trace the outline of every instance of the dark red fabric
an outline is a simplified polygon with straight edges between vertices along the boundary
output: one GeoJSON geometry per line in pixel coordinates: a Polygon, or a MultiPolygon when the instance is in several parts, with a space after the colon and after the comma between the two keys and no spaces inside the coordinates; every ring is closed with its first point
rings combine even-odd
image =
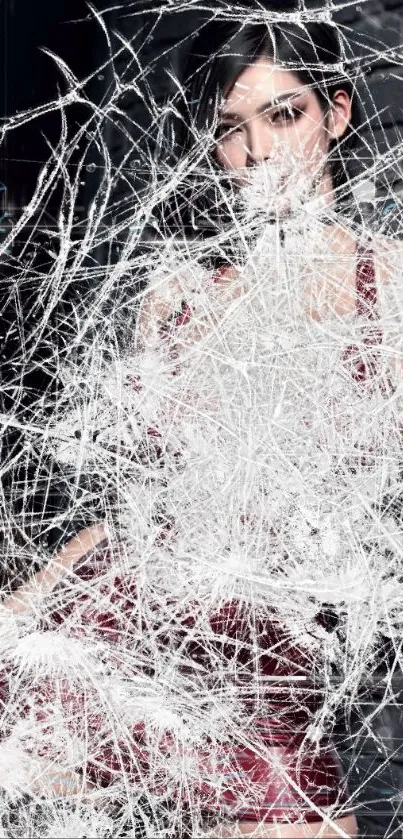
{"type": "Polygon", "coordinates": [[[378,369],[377,349],[382,343],[383,337],[379,322],[379,313],[374,254],[370,247],[357,246],[356,285],[356,310],[357,322],[365,324],[360,345],[351,345],[345,349],[344,359],[350,366],[353,379],[358,383],[369,383],[372,377],[376,376],[378,369]]]}
{"type": "MultiPolygon", "coordinates": [[[[265,620],[250,622],[248,612],[236,603],[228,603],[210,618],[212,637],[209,651],[195,633],[196,620],[192,616],[176,621],[176,635],[169,639],[159,632],[160,643],[176,643],[186,649],[189,663],[195,662],[204,669],[206,682],[232,660],[241,702],[247,712],[244,719],[253,720],[253,748],[229,731],[228,740],[216,753],[202,748],[199,755],[200,781],[194,793],[200,800],[200,805],[226,816],[253,821],[294,821],[302,815],[307,822],[319,820],[314,807],[325,808],[348,801],[340,761],[328,735],[323,735],[318,744],[311,743],[308,733],[313,714],[320,706],[322,696],[307,651],[291,642],[273,613],[265,620]],[[222,782],[218,789],[213,781],[217,772],[222,782]],[[259,700],[252,687],[259,683],[259,700]],[[272,765],[266,758],[272,756],[272,765]]],[[[112,584],[91,590],[92,582],[98,581],[111,562],[107,547],[82,560],[74,570],[75,580],[83,583],[82,593],[75,602],[80,604],[82,625],[73,630],[78,635],[90,627],[98,637],[108,640],[111,645],[119,645],[124,637],[137,595],[135,578],[116,576],[112,584]]],[[[142,784],[147,774],[148,746],[145,725],[133,725],[129,738],[122,741],[106,740],[101,749],[91,753],[91,730],[96,731],[104,724],[98,713],[88,713],[88,697],[80,696],[72,686],[64,682],[58,685],[72,729],[79,731],[85,709],[90,758],[86,768],[86,775],[98,784],[107,786],[123,771],[135,785],[142,784]]],[[[383,339],[377,321],[377,295],[373,254],[368,248],[357,252],[356,291],[356,319],[374,322],[374,327],[365,334],[364,346],[376,348],[383,339]]],[[[362,359],[358,345],[346,349],[345,358],[352,363],[352,375],[357,382],[365,381],[377,368],[367,355],[362,359]]],[[[54,689],[48,680],[34,687],[38,717],[46,726],[46,713],[40,709],[48,704],[54,689]]],[[[55,611],[49,618],[50,628],[65,625],[72,613],[75,604],[71,603],[55,611]]],[[[181,312],[174,316],[175,327],[189,322],[191,309],[184,301],[181,312]]],[[[168,755],[173,742],[168,736],[161,738],[160,749],[168,755]]],[[[318,622],[331,632],[335,627],[334,620],[331,626],[318,614],[318,622]]],[[[7,679],[3,678],[0,686],[3,702],[7,694],[7,679]]],[[[217,282],[228,269],[225,265],[214,277],[217,282]]],[[[149,436],[158,437],[158,430],[149,428],[149,436]]]]}

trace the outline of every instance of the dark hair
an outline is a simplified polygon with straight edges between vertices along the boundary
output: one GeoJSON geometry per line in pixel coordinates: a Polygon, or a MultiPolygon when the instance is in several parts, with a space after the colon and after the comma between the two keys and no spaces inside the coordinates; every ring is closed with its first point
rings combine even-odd
{"type": "Polygon", "coordinates": [[[359,107],[354,94],[354,84],[342,67],[343,50],[337,28],[329,23],[315,22],[297,23],[289,21],[274,24],[218,20],[210,20],[201,29],[193,42],[186,69],[183,91],[184,99],[179,130],[177,136],[180,153],[188,153],[195,141],[195,135],[212,128],[220,101],[245,68],[262,57],[266,57],[292,71],[304,85],[308,85],[316,94],[325,113],[336,91],[342,89],[348,94],[352,103],[352,116],[349,128],[340,141],[332,141],[329,149],[333,184],[337,187],[347,180],[345,163],[355,142],[357,129],[361,121],[359,107]]]}
{"type": "MultiPolygon", "coordinates": [[[[342,138],[329,145],[329,162],[333,184],[336,189],[336,201],[340,209],[351,202],[350,175],[354,173],[349,165],[357,138],[357,130],[362,120],[353,82],[343,67],[343,49],[337,27],[329,23],[307,21],[298,23],[286,16],[281,22],[270,23],[263,20],[260,12],[258,22],[231,20],[209,20],[201,26],[190,48],[184,73],[180,81],[180,100],[177,104],[174,121],[165,135],[167,142],[165,149],[161,148],[165,162],[170,161],[173,166],[179,161],[184,161],[180,184],[157,209],[157,228],[163,234],[185,235],[187,239],[218,236],[221,248],[228,230],[226,250],[231,249],[233,219],[226,196],[234,190],[233,179],[221,168],[208,147],[201,148],[199,139],[204,133],[212,137],[222,99],[243,71],[260,58],[266,57],[292,71],[304,85],[308,85],[316,94],[324,112],[328,110],[336,90],[344,90],[351,99],[352,113],[349,127],[342,138]],[[217,177],[210,177],[213,171],[217,177]]],[[[272,11],[279,12],[278,4],[272,11]]]]}

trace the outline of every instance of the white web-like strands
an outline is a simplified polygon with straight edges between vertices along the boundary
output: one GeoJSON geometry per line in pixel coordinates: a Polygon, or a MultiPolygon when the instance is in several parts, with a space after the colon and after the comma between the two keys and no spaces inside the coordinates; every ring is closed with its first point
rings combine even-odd
{"type": "MultiPolygon", "coordinates": [[[[119,50],[133,69],[130,84],[116,74],[116,55],[111,55],[113,85],[103,106],[90,106],[82,84],[59,62],[69,89],[57,102],[9,120],[5,134],[49,109],[63,114],[61,139],[42,171],[35,194],[2,247],[2,259],[11,265],[4,296],[15,315],[6,338],[17,336],[18,351],[5,364],[2,417],[4,444],[2,505],[4,597],[20,583],[14,612],[4,604],[0,613],[1,682],[0,811],[3,836],[199,836],[260,806],[270,783],[282,801],[287,788],[303,815],[312,806],[319,820],[325,815],[305,779],[305,754],[316,759],[337,718],[355,712],[358,719],[357,740],[371,730],[377,714],[393,700],[393,678],[400,668],[403,613],[401,496],[403,280],[401,246],[378,237],[369,244],[369,232],[357,218],[356,198],[344,188],[344,210],[337,215],[312,188],[318,173],[303,174],[302,155],[277,150],[272,161],[255,169],[242,189],[228,190],[206,154],[211,138],[194,136],[194,148],[179,166],[167,164],[162,129],[183,94],[179,80],[172,100],[160,107],[152,99],[139,49],[121,39],[119,50]],[[128,118],[122,129],[131,140],[130,152],[117,169],[105,140],[105,127],[120,120],[122,93],[143,96],[146,89],[151,128],[161,154],[149,154],[143,137],[136,152],[147,175],[147,188],[137,194],[126,168],[138,134],[128,118]],[[156,210],[173,196],[187,195],[193,177],[200,191],[215,189],[215,234],[207,238],[169,237],[156,210]],[[106,537],[93,552],[81,536],[75,564],[61,552],[46,577],[33,575],[47,566],[50,553],[39,536],[76,519],[84,526],[105,521],[106,537]],[[354,307],[352,236],[373,253],[380,274],[376,310],[358,317],[354,307]],[[84,224],[76,222],[80,186],[97,165],[102,177],[84,224]],[[58,184],[61,209],[44,245],[40,240],[41,212],[58,184]],[[286,740],[296,736],[296,759],[287,761],[264,730],[264,721],[286,740]],[[68,106],[79,103],[89,110],[87,121],[71,135],[68,106]],[[264,777],[245,771],[239,753],[254,755],[268,768],[264,777]],[[217,283],[210,254],[224,260],[230,248],[231,271],[217,283]],[[25,391],[35,370],[51,379],[44,390],[25,391]],[[379,677],[376,711],[359,699],[379,677]],[[95,255],[120,241],[116,258],[107,267],[95,255]],[[129,194],[123,218],[115,194],[123,180],[129,194]],[[51,505],[55,484],[67,494],[65,505],[51,505]],[[88,147],[96,148],[101,163],[88,163],[88,147]],[[33,311],[25,312],[24,299],[33,300],[33,311]],[[370,375],[353,375],[361,364],[370,375]]],[[[355,761],[351,758],[348,798],[338,800],[325,816],[335,820],[366,797],[361,781],[354,786],[355,761]]],[[[222,17],[279,22],[281,14],[224,5],[210,12],[222,17]]],[[[370,161],[364,179],[400,163],[400,146],[370,161]]],[[[161,15],[206,8],[208,4],[176,2],[160,8],[161,15]]],[[[283,15],[286,20],[332,19],[327,9],[283,15]]],[[[399,808],[399,791],[392,789],[386,803],[392,813],[399,808]]],[[[379,773],[389,761],[380,741],[379,773]]],[[[342,72],[358,72],[354,59],[342,72]]]]}

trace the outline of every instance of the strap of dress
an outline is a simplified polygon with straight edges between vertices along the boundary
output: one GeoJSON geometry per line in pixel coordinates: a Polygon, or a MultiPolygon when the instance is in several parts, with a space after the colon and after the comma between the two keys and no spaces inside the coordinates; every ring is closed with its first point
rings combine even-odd
{"type": "Polygon", "coordinates": [[[377,320],[379,317],[377,295],[377,290],[375,268],[374,256],[372,248],[361,245],[357,245],[356,252],[357,259],[356,264],[356,281],[355,285],[356,291],[356,313],[359,318],[364,317],[370,320],[377,320]]]}
{"type": "Polygon", "coordinates": [[[375,349],[382,343],[383,337],[382,331],[379,321],[379,312],[374,253],[370,246],[357,245],[356,252],[357,259],[356,264],[355,291],[355,309],[358,322],[362,319],[365,323],[361,347],[354,345],[347,348],[343,358],[352,362],[352,375],[356,382],[365,382],[377,375],[377,354],[375,349]],[[374,324],[369,326],[368,322],[374,324]],[[374,352],[370,354],[373,347],[374,352]]]}

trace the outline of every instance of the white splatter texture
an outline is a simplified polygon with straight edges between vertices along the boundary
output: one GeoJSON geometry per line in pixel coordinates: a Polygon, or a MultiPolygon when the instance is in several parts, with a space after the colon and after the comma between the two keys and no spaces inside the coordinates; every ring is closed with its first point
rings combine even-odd
{"type": "MultiPolygon", "coordinates": [[[[355,208],[352,196],[340,221],[303,175],[298,155],[257,167],[234,199],[221,188],[216,170],[205,175],[229,204],[232,225],[208,240],[149,239],[142,245],[143,232],[158,204],[176,192],[206,152],[206,137],[195,138],[196,153],[178,169],[160,171],[154,159],[141,155],[150,177],[146,193],[133,197],[129,220],[106,214],[119,176],[102,137],[103,126],[118,115],[121,87],[115,76],[115,87],[103,108],[88,108],[87,134],[97,141],[102,160],[102,182],[79,237],[75,235],[75,205],[87,164],[85,154],[73,173],[66,167],[79,139],[63,133],[40,177],[35,195],[1,249],[8,255],[48,199],[56,180],[65,186],[45,269],[32,266],[24,251],[15,259],[13,281],[20,294],[33,285],[45,302],[25,355],[22,350],[1,418],[3,428],[19,431],[24,444],[4,464],[4,473],[30,462],[25,484],[17,479],[13,490],[18,510],[3,493],[3,566],[12,570],[26,565],[25,581],[32,587],[16,594],[21,610],[0,612],[0,647],[3,659],[0,758],[2,836],[196,836],[256,805],[262,790],[247,778],[238,790],[238,811],[227,802],[225,757],[232,743],[255,752],[279,773],[293,774],[258,728],[263,718],[301,727],[300,751],[320,749],[338,714],[347,713],[374,677],[387,644],[389,652],[381,707],[390,701],[388,677],[400,667],[403,612],[401,497],[403,281],[401,245],[378,240],[371,246],[388,279],[379,284],[376,319],[337,310],[335,289],[351,271],[352,257],[339,252],[340,235],[354,234],[365,246],[367,233],[353,218],[355,208]],[[33,571],[46,566],[50,555],[33,536],[37,522],[23,500],[42,490],[51,458],[71,488],[73,515],[106,522],[108,538],[82,562],[60,570],[56,586],[45,589],[33,571]],[[61,383],[53,401],[48,392],[20,411],[18,376],[28,368],[49,324],[50,368],[61,383]],[[58,302],[85,278],[97,293],[73,305],[74,322],[65,335],[58,302]],[[225,282],[216,282],[205,257],[232,242],[232,269],[225,282]],[[129,231],[114,263],[106,270],[91,259],[96,249],[116,241],[123,230],[129,231]],[[361,362],[372,370],[363,382],[352,374],[361,362]]],[[[49,109],[59,108],[68,117],[68,104],[84,100],[81,84],[64,68],[70,91],[49,109]]],[[[260,20],[265,14],[232,5],[217,15],[260,20]]],[[[292,20],[331,19],[329,9],[309,13],[301,9],[292,20]]],[[[43,515],[44,527],[61,526],[63,511],[43,515]]],[[[166,5],[164,15],[203,5],[179,2],[166,5]]],[[[27,113],[9,121],[5,133],[37,116],[27,113]]],[[[390,154],[373,162],[372,173],[390,162],[390,154]]],[[[330,817],[343,815],[346,806],[335,802],[330,817]]],[[[150,100],[154,126],[163,115],[150,100]]],[[[361,729],[372,727],[364,706],[361,729]]],[[[356,805],[353,785],[348,803],[356,805]]],[[[304,807],[310,795],[301,790],[304,807]]]]}

